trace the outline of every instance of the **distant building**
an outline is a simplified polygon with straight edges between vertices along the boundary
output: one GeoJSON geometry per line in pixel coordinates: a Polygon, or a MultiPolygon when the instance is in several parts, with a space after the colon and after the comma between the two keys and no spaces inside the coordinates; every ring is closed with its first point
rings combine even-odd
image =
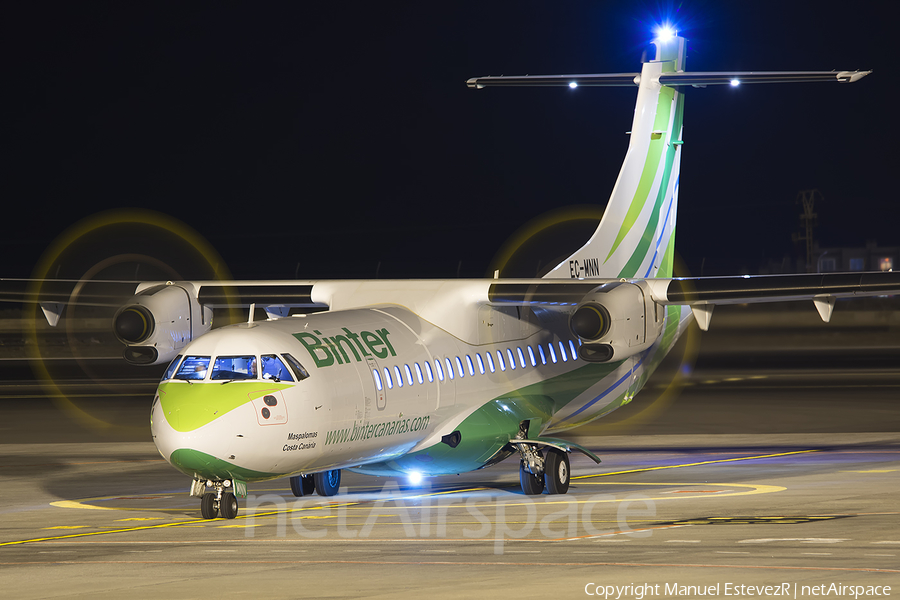
{"type": "MultiPolygon", "coordinates": [[[[869,241],[864,248],[838,247],[821,248],[818,243],[814,244],[812,253],[813,265],[812,271],[821,273],[838,272],[869,271],[891,271],[896,267],[900,270],[900,247],[879,247],[875,241],[869,241]]],[[[780,261],[770,260],[759,268],[759,274],[778,274],[801,273],[806,272],[805,261],[801,258],[794,258],[786,256],[780,261]]]]}
{"type": "Polygon", "coordinates": [[[873,271],[892,271],[897,263],[900,256],[900,247],[879,247],[875,241],[869,241],[864,248],[822,248],[816,243],[813,249],[813,260],[814,270],[821,273],[834,272],[873,271]]]}

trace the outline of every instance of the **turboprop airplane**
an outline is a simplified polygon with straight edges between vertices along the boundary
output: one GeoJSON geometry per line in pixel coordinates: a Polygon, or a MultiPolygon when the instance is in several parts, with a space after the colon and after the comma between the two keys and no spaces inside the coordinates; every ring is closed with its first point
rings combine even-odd
{"type": "MultiPolygon", "coordinates": [[[[295,496],[336,494],[343,469],[376,476],[432,476],[473,471],[518,455],[521,490],[526,494],[566,494],[570,479],[568,452],[579,451],[600,462],[591,451],[555,435],[606,415],[631,401],[694,317],[705,330],[716,304],[810,299],[826,322],[837,298],[900,292],[900,273],[821,274],[723,278],[672,278],[682,142],[683,88],[754,83],[858,81],[870,71],[812,72],[685,72],[685,38],[672,34],[659,34],[654,59],[643,64],[640,73],[475,78],[468,81],[469,88],[532,85],[637,87],[637,100],[628,150],[599,227],[582,247],[537,279],[501,279],[310,281],[194,281],[141,283],[130,301],[118,311],[113,323],[128,362],[147,365],[169,363],[152,404],[151,427],[154,442],[167,462],[192,479],[191,494],[200,498],[203,518],[234,518],[248,482],[288,477],[295,496]],[[213,308],[250,305],[250,320],[212,330],[213,308]],[[254,305],[264,307],[269,319],[253,321],[254,305]]],[[[63,296],[38,295],[46,314],[58,318],[63,296]]]]}

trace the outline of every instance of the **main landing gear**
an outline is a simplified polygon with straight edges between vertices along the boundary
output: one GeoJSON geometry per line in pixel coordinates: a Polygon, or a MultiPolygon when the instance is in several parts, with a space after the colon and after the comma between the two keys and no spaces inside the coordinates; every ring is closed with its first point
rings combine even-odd
{"type": "Polygon", "coordinates": [[[289,478],[293,495],[299,497],[311,495],[315,492],[322,496],[332,496],[337,493],[340,485],[341,475],[340,469],[336,469],[308,475],[300,475],[289,478]]]}
{"type": "Polygon", "coordinates": [[[536,495],[541,494],[545,487],[549,494],[565,494],[568,490],[570,478],[570,468],[568,456],[565,451],[549,446],[545,458],[538,446],[529,444],[519,444],[518,448],[522,457],[519,471],[521,487],[525,495],[536,495]]]}

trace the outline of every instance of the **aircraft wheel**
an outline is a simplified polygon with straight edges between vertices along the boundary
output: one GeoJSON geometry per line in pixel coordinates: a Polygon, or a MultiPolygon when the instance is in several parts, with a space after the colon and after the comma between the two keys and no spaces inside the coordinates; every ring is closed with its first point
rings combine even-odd
{"type": "Polygon", "coordinates": [[[222,496],[220,504],[220,511],[223,518],[230,519],[234,519],[238,513],[238,501],[234,494],[230,492],[226,492],[222,496]]]}
{"type": "Polygon", "coordinates": [[[341,473],[340,469],[336,469],[313,474],[314,486],[317,493],[321,496],[332,496],[336,494],[340,486],[341,473]]]}
{"type": "Polygon", "coordinates": [[[315,490],[314,476],[310,475],[303,476],[299,475],[290,478],[291,490],[294,496],[299,497],[312,495],[315,490]]]}
{"type": "Polygon", "coordinates": [[[550,447],[545,460],[544,469],[544,476],[545,484],[549,494],[565,494],[568,490],[570,479],[570,467],[567,453],[550,447]]]}
{"type": "Polygon", "coordinates": [[[520,485],[525,495],[538,495],[542,493],[544,485],[543,477],[534,475],[525,469],[524,461],[520,461],[520,485]]]}
{"type": "Polygon", "coordinates": [[[218,504],[216,500],[216,495],[212,493],[204,493],[201,499],[201,514],[203,519],[215,519],[218,515],[218,504]]]}

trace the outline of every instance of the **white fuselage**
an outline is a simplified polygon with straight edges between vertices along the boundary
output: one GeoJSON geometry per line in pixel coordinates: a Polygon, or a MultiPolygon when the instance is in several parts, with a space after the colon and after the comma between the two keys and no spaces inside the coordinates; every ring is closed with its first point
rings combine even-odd
{"type": "MultiPolygon", "coordinates": [[[[182,356],[291,355],[304,366],[310,377],[297,381],[257,379],[230,382],[169,380],[162,382],[152,418],[154,440],[164,458],[194,477],[226,476],[248,480],[389,462],[440,445],[442,437],[458,429],[489,403],[498,402],[509,412],[511,421],[495,424],[507,440],[515,434],[519,418],[537,419],[533,433],[548,433],[575,427],[610,411],[630,399],[645,379],[653,350],[607,366],[586,363],[577,357],[578,342],[568,330],[565,311],[540,307],[495,307],[479,303],[459,304],[473,282],[459,282],[455,291],[448,282],[409,282],[419,290],[395,290],[418,302],[421,312],[455,316],[441,327],[406,307],[393,304],[347,309],[230,326],[212,331],[185,347],[182,356]],[[457,298],[455,311],[429,311],[430,304],[447,305],[448,296],[457,298]],[[186,450],[205,458],[180,460],[186,450]],[[425,302],[429,291],[434,303],[425,302]]],[[[483,465],[485,458],[425,460],[418,469],[434,475],[483,465]]],[[[331,305],[354,299],[367,302],[384,290],[359,290],[348,291],[335,286],[328,299],[331,305]]],[[[407,470],[402,462],[381,470],[407,470]]],[[[674,327],[682,329],[681,317],[674,327]]]]}

